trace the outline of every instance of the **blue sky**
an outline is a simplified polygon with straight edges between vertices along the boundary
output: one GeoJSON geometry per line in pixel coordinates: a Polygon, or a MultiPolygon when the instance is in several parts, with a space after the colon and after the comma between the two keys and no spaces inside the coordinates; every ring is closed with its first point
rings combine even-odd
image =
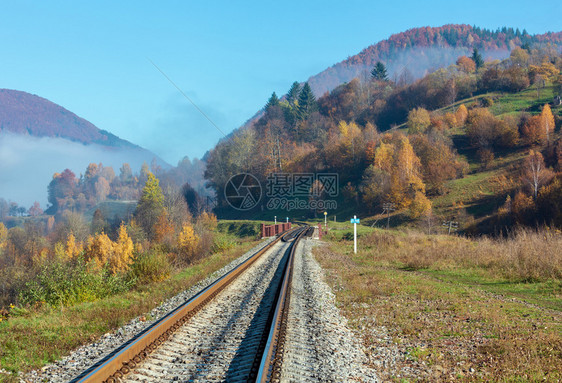
{"type": "Polygon", "coordinates": [[[526,1],[475,1],[469,2],[433,1],[312,1],[254,2],[210,1],[60,2],[3,1],[0,14],[0,88],[23,90],[49,99],[104,129],[153,151],[174,165],[183,156],[200,157],[217,142],[221,135],[152,65],[148,59],[153,61],[226,133],[239,126],[264,105],[272,91],[283,95],[294,80],[301,81],[391,35],[414,27],[461,23],[495,29],[502,26],[525,28],[530,34],[561,30],[562,1],[539,3],[526,1]]]}

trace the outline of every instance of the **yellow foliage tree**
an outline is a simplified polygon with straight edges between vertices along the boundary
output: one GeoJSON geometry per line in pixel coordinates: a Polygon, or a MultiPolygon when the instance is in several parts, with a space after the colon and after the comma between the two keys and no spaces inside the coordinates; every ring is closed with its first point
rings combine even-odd
{"type": "Polygon", "coordinates": [[[393,161],[395,149],[394,146],[390,143],[381,142],[375,151],[374,164],[375,168],[382,169],[390,174],[393,166],[393,161]]]}
{"type": "Polygon", "coordinates": [[[7,228],[5,226],[1,221],[0,224],[0,254],[6,246],[8,234],[7,228]]]}
{"type": "Polygon", "coordinates": [[[88,244],[86,249],[84,253],[86,261],[94,264],[96,269],[101,269],[108,261],[112,255],[113,249],[113,243],[109,237],[102,231],[102,232],[94,236],[90,236],[88,240],[88,244]]]}
{"type": "Polygon", "coordinates": [[[424,194],[416,190],[414,198],[411,203],[409,207],[410,213],[411,218],[415,219],[420,217],[430,212],[431,210],[431,202],[424,194]]]}
{"type": "Polygon", "coordinates": [[[357,153],[358,146],[361,135],[361,131],[355,122],[346,123],[345,121],[339,121],[338,128],[340,132],[340,140],[342,147],[342,155],[348,159],[355,160],[357,153]]]}
{"type": "Polygon", "coordinates": [[[197,248],[200,239],[198,235],[194,231],[192,226],[186,223],[185,222],[178,236],[178,244],[179,252],[183,255],[189,257],[193,256],[197,248]]]}
{"type": "MultiPolygon", "coordinates": [[[[390,138],[393,142],[381,142],[375,152],[375,157],[373,168],[382,170],[390,176],[390,191],[387,197],[400,208],[406,208],[410,206],[412,202],[416,197],[418,193],[425,197],[425,185],[422,180],[421,171],[421,162],[419,158],[415,153],[408,137],[401,135],[397,135],[390,138]]],[[[379,182],[385,178],[375,172],[373,175],[378,175],[372,179],[379,179],[379,182]]],[[[418,196],[418,202],[422,205],[421,197],[418,196]]],[[[368,189],[370,185],[364,185],[364,189],[368,189]]],[[[425,211],[423,208],[417,208],[420,210],[425,211]]]]}
{"type": "Polygon", "coordinates": [[[134,247],[133,243],[126,230],[125,226],[122,221],[119,231],[119,235],[116,242],[112,246],[113,250],[111,255],[109,259],[109,266],[112,273],[122,272],[128,269],[129,266],[132,262],[134,247]]]}
{"type": "Polygon", "coordinates": [[[456,121],[459,126],[463,126],[466,122],[466,120],[468,115],[468,111],[465,105],[461,104],[455,113],[456,121]]]}
{"type": "Polygon", "coordinates": [[[545,104],[541,113],[540,117],[540,121],[541,125],[544,130],[546,137],[547,142],[550,142],[550,135],[554,130],[555,124],[554,117],[550,108],[549,104],[545,104]]]}
{"type": "Polygon", "coordinates": [[[409,112],[407,121],[408,131],[411,134],[420,132],[424,132],[431,124],[431,118],[429,113],[426,109],[419,107],[421,108],[414,108],[409,112]]]}
{"type": "Polygon", "coordinates": [[[68,260],[76,258],[83,250],[83,245],[79,242],[77,243],[75,237],[72,232],[69,235],[67,240],[65,252],[66,258],[68,260]]]}
{"type": "Polygon", "coordinates": [[[425,193],[425,185],[422,180],[420,172],[421,163],[414,151],[407,137],[402,137],[394,159],[394,163],[392,175],[391,192],[392,201],[400,207],[408,207],[415,196],[415,192],[425,193]]]}
{"type": "Polygon", "coordinates": [[[217,218],[215,214],[204,211],[201,215],[200,215],[198,220],[203,224],[203,226],[209,229],[213,229],[217,227],[217,218]]]}

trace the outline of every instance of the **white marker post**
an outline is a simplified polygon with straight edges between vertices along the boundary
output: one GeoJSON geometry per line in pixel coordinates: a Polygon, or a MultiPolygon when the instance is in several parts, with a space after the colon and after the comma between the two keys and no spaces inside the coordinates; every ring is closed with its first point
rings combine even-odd
{"type": "Polygon", "coordinates": [[[355,214],[354,217],[354,218],[349,221],[354,224],[354,252],[356,255],[357,251],[357,229],[356,227],[359,222],[360,224],[360,219],[357,218],[355,214]]]}
{"type": "Polygon", "coordinates": [[[286,218],[286,223],[290,222],[289,221],[289,219],[287,216],[286,218]]]}
{"type": "Polygon", "coordinates": [[[325,231],[327,234],[327,214],[329,213],[325,212],[324,211],[325,221],[325,231]]]}
{"type": "Polygon", "coordinates": [[[275,215],[274,217],[274,224],[276,225],[277,224],[276,217],[275,215]]]}

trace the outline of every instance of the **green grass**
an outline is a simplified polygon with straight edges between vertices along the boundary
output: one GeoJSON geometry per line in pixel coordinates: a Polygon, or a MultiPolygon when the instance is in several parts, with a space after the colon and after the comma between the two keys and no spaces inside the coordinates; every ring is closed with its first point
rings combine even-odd
{"type": "Polygon", "coordinates": [[[494,115],[512,114],[517,112],[526,111],[536,114],[540,113],[542,106],[546,103],[552,102],[554,95],[554,86],[547,86],[539,92],[541,97],[537,98],[537,89],[533,86],[517,93],[507,93],[502,95],[496,99],[494,104],[489,108],[494,115]]]}

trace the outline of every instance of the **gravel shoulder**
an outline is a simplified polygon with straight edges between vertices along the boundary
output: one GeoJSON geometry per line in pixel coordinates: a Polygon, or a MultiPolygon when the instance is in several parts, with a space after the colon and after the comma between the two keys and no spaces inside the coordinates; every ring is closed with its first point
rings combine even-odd
{"type": "Polygon", "coordinates": [[[325,280],[325,273],[312,255],[312,248],[317,241],[310,238],[306,238],[299,243],[295,257],[293,280],[287,330],[287,335],[280,382],[378,382],[377,374],[371,367],[359,341],[348,327],[346,318],[342,316],[335,304],[335,296],[325,280]]]}

